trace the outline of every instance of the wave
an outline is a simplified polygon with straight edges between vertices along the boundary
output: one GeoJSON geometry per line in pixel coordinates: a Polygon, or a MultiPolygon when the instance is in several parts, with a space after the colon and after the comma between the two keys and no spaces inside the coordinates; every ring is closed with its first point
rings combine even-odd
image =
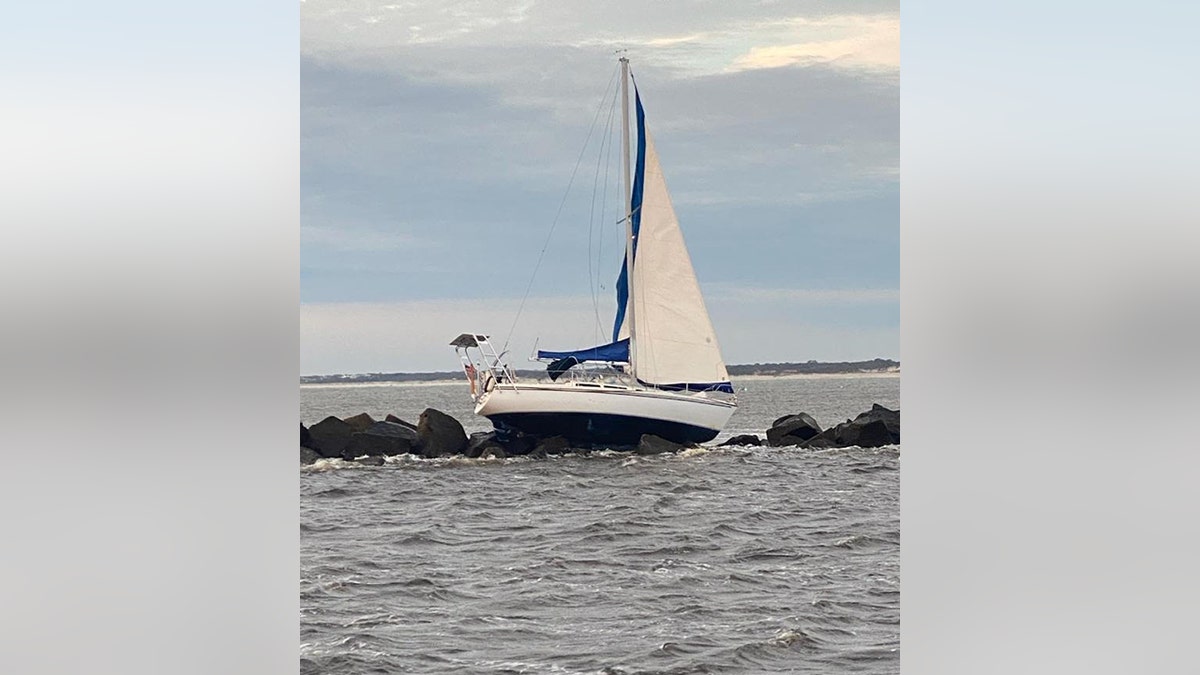
{"type": "Polygon", "coordinates": [[[837,540],[832,545],[835,547],[856,550],[871,548],[886,547],[893,547],[899,545],[899,533],[897,532],[892,536],[854,535],[837,540]]]}

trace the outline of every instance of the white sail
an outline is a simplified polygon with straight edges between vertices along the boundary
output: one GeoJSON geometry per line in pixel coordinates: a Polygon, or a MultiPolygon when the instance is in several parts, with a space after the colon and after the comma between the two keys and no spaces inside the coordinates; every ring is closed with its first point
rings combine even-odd
{"type": "Polygon", "coordinates": [[[649,384],[698,384],[727,382],[729,378],[671,201],[650,133],[642,129],[645,136],[644,185],[640,211],[640,225],[636,243],[630,295],[633,306],[633,362],[638,379],[649,384]]]}

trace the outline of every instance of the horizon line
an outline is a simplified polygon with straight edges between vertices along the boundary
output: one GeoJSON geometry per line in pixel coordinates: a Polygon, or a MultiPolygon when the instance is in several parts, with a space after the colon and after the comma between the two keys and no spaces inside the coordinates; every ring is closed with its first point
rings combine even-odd
{"type": "MultiPolygon", "coordinates": [[[[741,368],[757,366],[773,366],[777,367],[790,366],[825,366],[865,364],[882,361],[900,366],[900,361],[895,359],[877,357],[872,359],[849,361],[819,361],[815,360],[801,361],[771,362],[761,362],[738,364],[728,364],[726,368],[741,368]]],[[[428,375],[459,374],[460,370],[438,370],[436,371],[376,371],[349,373],[300,374],[299,378],[326,377],[349,377],[395,375],[428,375]]],[[[512,368],[516,371],[531,371],[538,370],[538,368],[512,368]]]]}

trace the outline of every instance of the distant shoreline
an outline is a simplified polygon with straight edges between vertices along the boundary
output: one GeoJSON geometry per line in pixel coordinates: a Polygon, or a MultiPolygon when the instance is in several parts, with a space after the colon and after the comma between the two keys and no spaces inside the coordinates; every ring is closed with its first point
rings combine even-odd
{"type": "MultiPolygon", "coordinates": [[[[773,375],[750,375],[730,376],[733,382],[746,382],[776,380],[837,379],[851,379],[872,377],[900,378],[900,370],[886,370],[884,371],[868,371],[833,373],[796,373],[773,375]]],[[[430,380],[390,381],[376,381],[354,382],[350,381],[332,382],[301,382],[300,387],[312,389],[346,387],[366,388],[375,387],[410,387],[456,385],[467,386],[467,382],[462,375],[454,378],[430,380]]]]}
{"type": "Polygon", "coordinates": [[[899,369],[892,370],[820,373],[792,373],[771,375],[767,374],[743,375],[731,375],[731,381],[753,381],[787,379],[827,379],[873,377],[900,377],[899,369]]]}
{"type": "MultiPolygon", "coordinates": [[[[870,361],[825,363],[820,362],[756,364],[727,366],[732,380],[799,379],[826,377],[859,377],[864,376],[900,377],[900,362],[883,359],[875,359],[870,361]]],[[[460,372],[443,371],[426,373],[388,373],[309,375],[300,377],[300,385],[305,386],[386,385],[444,384],[455,382],[465,383],[464,375],[460,372]]],[[[545,375],[544,370],[518,369],[517,376],[533,379],[545,375]]]]}

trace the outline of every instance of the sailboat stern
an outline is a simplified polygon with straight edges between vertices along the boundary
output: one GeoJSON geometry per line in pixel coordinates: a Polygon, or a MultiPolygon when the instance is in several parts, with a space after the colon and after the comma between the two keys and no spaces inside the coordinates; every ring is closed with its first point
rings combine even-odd
{"type": "Polygon", "coordinates": [[[487,396],[499,383],[515,381],[515,374],[503,360],[504,353],[497,353],[491,344],[487,335],[476,333],[463,333],[450,342],[459,358],[462,369],[470,387],[471,395],[476,404],[476,414],[479,410],[487,396]]]}

